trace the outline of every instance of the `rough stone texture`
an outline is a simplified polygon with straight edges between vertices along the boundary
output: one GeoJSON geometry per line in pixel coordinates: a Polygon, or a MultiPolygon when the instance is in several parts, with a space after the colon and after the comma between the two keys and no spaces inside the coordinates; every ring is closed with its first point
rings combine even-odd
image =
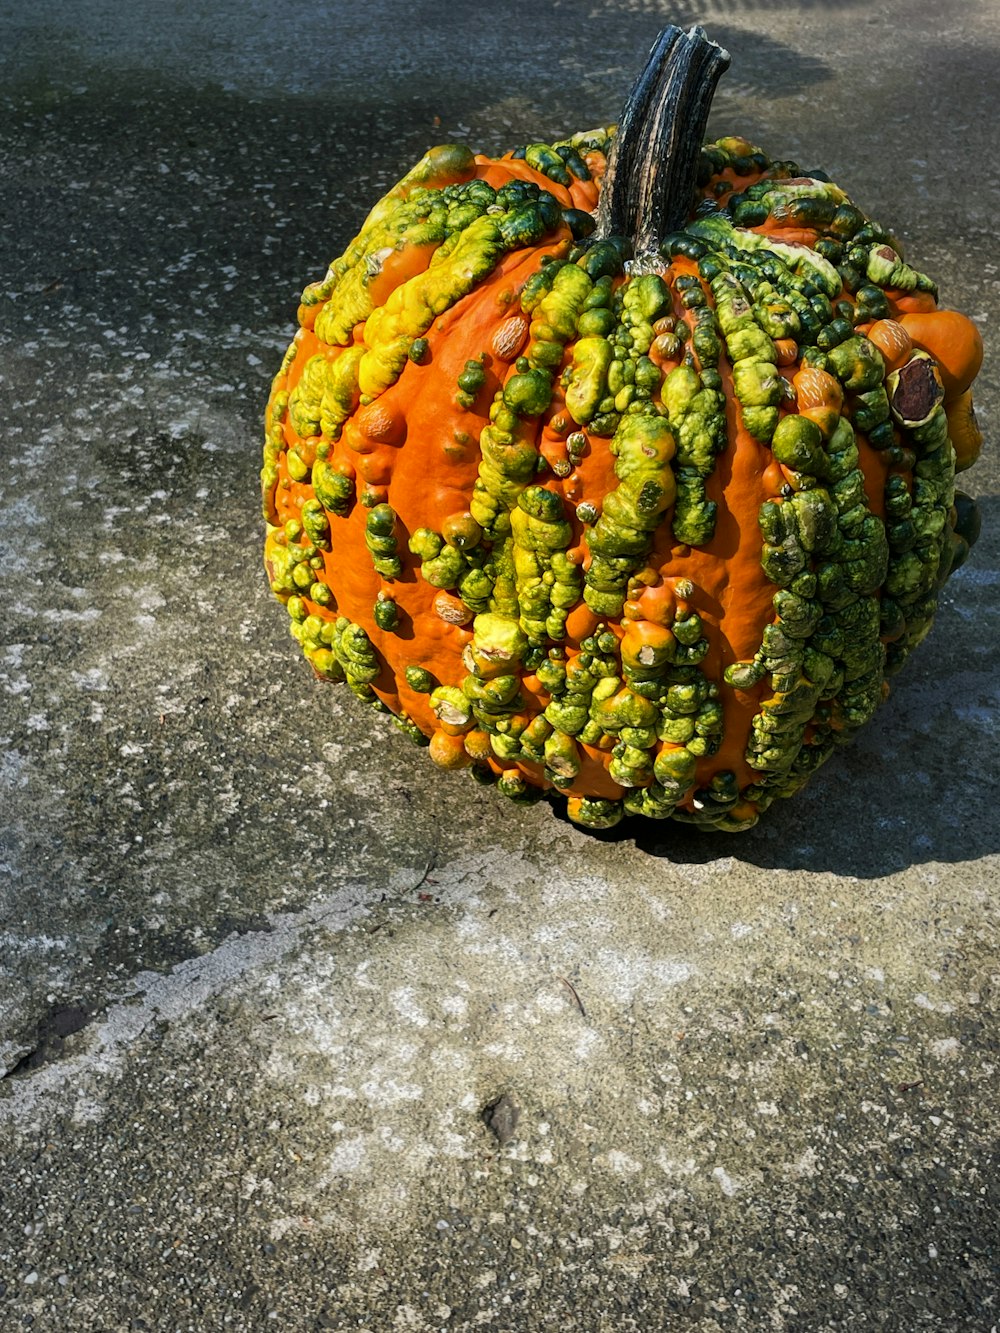
{"type": "Polygon", "coordinates": [[[0,1327],[62,1333],[129,1330],[665,1330],[992,1329],[997,1322],[997,814],[998,470],[996,449],[963,482],[983,503],[985,531],[970,563],[947,586],[936,627],[859,743],[748,835],[716,840],[653,824],[595,837],[442,773],[346,692],[314,683],[263,583],[256,488],[261,410],[302,287],[340,249],[375,196],[435,140],[498,148],[609,120],[660,22],[702,20],[734,55],[710,128],[755,137],[776,154],[823,166],[898,234],[952,302],[980,321],[988,352],[976,399],[991,438],[1000,420],[995,110],[1000,98],[1000,16],[991,0],[967,0],[959,23],[926,0],[863,3],[539,4],[178,4],[41,1],[0,15],[3,468],[0,474],[0,1010],[0,1327]]]}

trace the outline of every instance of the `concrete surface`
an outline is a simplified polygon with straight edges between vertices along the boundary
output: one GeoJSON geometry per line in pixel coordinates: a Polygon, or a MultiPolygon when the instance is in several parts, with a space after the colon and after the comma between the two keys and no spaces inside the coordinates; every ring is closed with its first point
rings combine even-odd
{"type": "Polygon", "coordinates": [[[370,201],[432,142],[460,138],[491,150],[609,120],[660,23],[701,19],[734,53],[711,128],[756,137],[776,154],[823,166],[898,234],[952,302],[979,320],[988,350],[977,401],[993,441],[1000,421],[1000,278],[996,240],[1000,17],[994,0],[965,0],[958,20],[927,0],[863,3],[561,3],[178,3],[42,0],[0,14],[3,464],[0,474],[0,871],[0,1328],[65,1333],[130,1330],[666,1330],[993,1329],[998,1323],[997,818],[998,456],[995,448],[965,482],[982,500],[986,530],[971,562],[947,587],[936,628],[859,744],[750,834],[720,841],[653,824],[597,838],[443,773],[346,694],[314,683],[263,583],[256,487],[262,405],[302,288],[343,247],[370,201]]]}

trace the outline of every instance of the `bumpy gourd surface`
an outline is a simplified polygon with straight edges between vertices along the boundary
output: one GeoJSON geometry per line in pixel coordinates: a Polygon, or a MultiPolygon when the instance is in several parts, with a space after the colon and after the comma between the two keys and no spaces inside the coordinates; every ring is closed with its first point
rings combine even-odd
{"type": "Polygon", "coordinates": [[[979,337],[965,317],[938,309],[933,283],[905,263],[888,236],[820,173],[807,176],[736,138],[703,149],[701,201],[684,231],[662,239],[661,260],[627,272],[618,242],[587,242],[610,137],[602,130],[493,161],[454,146],[434,150],[375,208],[356,240],[303,295],[299,330],[275,379],[268,412],[263,481],[268,577],[314,670],[395,716],[443,768],[467,767],[517,800],[557,787],[577,821],[607,827],[627,811],[732,829],[748,828],[777,795],[788,796],[874,713],[891,675],[930,627],[941,582],[967,552],[968,522],[954,507],[954,469],[972,462],[979,445],[968,387],[979,366],[979,337]]]}

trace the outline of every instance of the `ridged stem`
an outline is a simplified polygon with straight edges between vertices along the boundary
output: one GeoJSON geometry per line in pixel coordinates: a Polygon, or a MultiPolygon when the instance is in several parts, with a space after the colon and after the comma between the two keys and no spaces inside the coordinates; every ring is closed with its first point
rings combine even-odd
{"type": "Polygon", "coordinates": [[[701,27],[693,27],[686,33],[671,24],[661,32],[625,103],[604,178],[598,214],[597,237],[626,236],[632,240],[636,256],[655,250],[661,237],[681,227],[689,216],[710,107],[719,78],[730,65],[729,53],[709,40],[701,27]]]}

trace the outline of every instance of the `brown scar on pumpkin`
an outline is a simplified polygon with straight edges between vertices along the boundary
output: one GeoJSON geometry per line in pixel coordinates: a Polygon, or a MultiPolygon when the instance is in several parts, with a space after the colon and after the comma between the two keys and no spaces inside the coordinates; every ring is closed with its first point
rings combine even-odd
{"type": "Polygon", "coordinates": [[[936,365],[930,358],[915,356],[893,373],[890,382],[890,404],[895,415],[904,423],[918,423],[926,420],[934,408],[943,400],[944,390],[936,365]]]}

